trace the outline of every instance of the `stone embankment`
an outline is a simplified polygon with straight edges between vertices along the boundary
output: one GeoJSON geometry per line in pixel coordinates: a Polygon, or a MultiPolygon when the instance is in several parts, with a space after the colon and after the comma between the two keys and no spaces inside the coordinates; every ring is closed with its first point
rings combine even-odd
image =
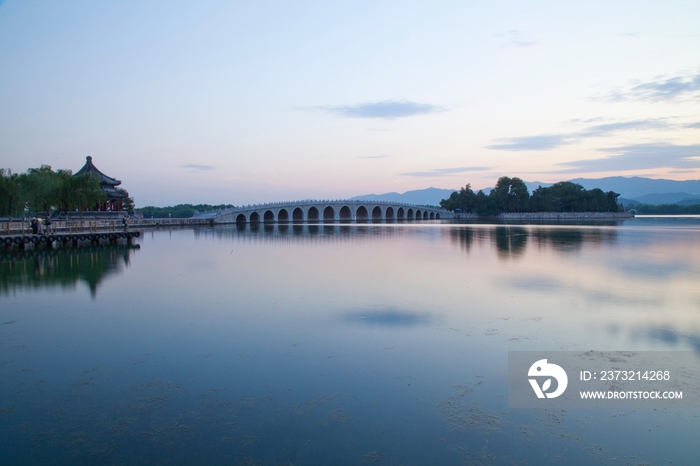
{"type": "MultiPolygon", "coordinates": [[[[52,221],[51,230],[52,233],[107,232],[112,232],[123,231],[124,227],[121,220],[60,220],[58,221],[52,221]]],[[[144,219],[132,218],[129,222],[129,230],[162,227],[190,226],[197,225],[211,225],[212,221],[208,219],[178,219],[162,218],[144,219]]],[[[13,221],[11,222],[0,222],[0,236],[8,235],[27,234],[31,234],[31,227],[29,222],[19,221],[13,221]]]]}
{"type": "MultiPolygon", "coordinates": [[[[635,217],[632,213],[624,212],[528,212],[526,213],[503,213],[497,216],[487,217],[492,219],[503,220],[528,221],[549,221],[558,220],[569,221],[614,220],[631,218],[635,217]]],[[[468,220],[484,219],[474,214],[455,214],[455,219],[468,220]]]]}

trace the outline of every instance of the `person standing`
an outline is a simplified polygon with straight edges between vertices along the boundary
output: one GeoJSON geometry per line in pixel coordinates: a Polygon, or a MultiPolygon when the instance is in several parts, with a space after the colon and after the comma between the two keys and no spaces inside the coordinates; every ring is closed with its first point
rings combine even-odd
{"type": "Polygon", "coordinates": [[[129,216],[127,215],[125,215],[122,220],[124,227],[124,232],[128,232],[129,228],[129,216]]]}

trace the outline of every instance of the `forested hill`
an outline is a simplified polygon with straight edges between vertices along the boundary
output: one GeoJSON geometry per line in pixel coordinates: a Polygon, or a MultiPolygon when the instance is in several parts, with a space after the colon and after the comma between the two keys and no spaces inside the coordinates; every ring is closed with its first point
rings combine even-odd
{"type": "Polygon", "coordinates": [[[212,205],[204,204],[199,204],[195,205],[189,204],[180,204],[175,206],[163,207],[146,206],[135,210],[143,213],[143,218],[191,218],[196,210],[201,212],[203,211],[221,209],[233,207],[233,205],[229,204],[212,205]]]}
{"type": "Polygon", "coordinates": [[[530,194],[526,185],[520,178],[510,178],[505,176],[500,178],[488,195],[481,190],[476,194],[469,184],[440,202],[441,207],[455,212],[474,213],[481,216],[497,215],[506,212],[618,212],[623,210],[621,205],[617,203],[618,194],[611,191],[605,192],[598,188],[587,190],[581,185],[570,182],[560,182],[547,187],[539,187],[530,194]]]}

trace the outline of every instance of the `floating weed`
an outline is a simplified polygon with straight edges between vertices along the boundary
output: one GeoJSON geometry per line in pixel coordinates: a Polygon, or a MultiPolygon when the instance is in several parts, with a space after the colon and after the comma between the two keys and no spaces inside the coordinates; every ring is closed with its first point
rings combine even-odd
{"type": "Polygon", "coordinates": [[[79,381],[78,381],[71,384],[72,386],[79,387],[83,387],[87,386],[94,385],[94,382],[90,380],[84,379],[79,381]]]}
{"type": "Polygon", "coordinates": [[[15,411],[15,406],[12,405],[5,408],[0,408],[0,415],[3,414],[7,414],[11,413],[15,411]]]}
{"type": "Polygon", "coordinates": [[[162,395],[155,397],[151,398],[148,400],[148,404],[160,404],[164,403],[167,399],[167,397],[163,395],[162,395]]]}
{"type": "Polygon", "coordinates": [[[358,398],[355,396],[338,393],[331,394],[325,394],[319,397],[309,401],[305,402],[306,405],[314,405],[323,404],[341,397],[344,397],[357,400],[358,398]]]}
{"type": "Polygon", "coordinates": [[[260,437],[249,435],[243,435],[241,436],[235,437],[242,440],[242,446],[245,447],[257,442],[261,441],[265,439],[265,437],[260,437]]]}
{"type": "Polygon", "coordinates": [[[258,466],[262,464],[264,464],[251,458],[247,457],[242,457],[236,461],[235,466],[258,466]]]}
{"type": "Polygon", "coordinates": [[[231,391],[231,389],[227,388],[210,388],[201,394],[201,396],[206,397],[217,395],[221,392],[231,391]]]}
{"type": "Polygon", "coordinates": [[[273,398],[271,394],[266,394],[258,397],[244,398],[241,401],[247,405],[249,406],[253,406],[269,401],[273,400],[273,398]]]}
{"type": "Polygon", "coordinates": [[[451,387],[457,391],[455,394],[439,403],[437,407],[441,409],[449,423],[449,429],[465,428],[476,429],[483,433],[493,433],[499,431],[505,422],[500,414],[484,408],[475,400],[470,403],[465,405],[465,399],[472,395],[477,388],[483,384],[483,381],[479,380],[472,383],[455,385],[451,387]]]}
{"type": "Polygon", "coordinates": [[[360,463],[379,463],[382,459],[384,455],[383,453],[378,453],[375,451],[371,451],[361,457],[360,463]]]}
{"type": "Polygon", "coordinates": [[[349,415],[343,411],[341,407],[337,406],[330,412],[328,414],[325,418],[321,420],[319,424],[323,427],[328,427],[332,425],[349,421],[350,419],[349,415]]]}

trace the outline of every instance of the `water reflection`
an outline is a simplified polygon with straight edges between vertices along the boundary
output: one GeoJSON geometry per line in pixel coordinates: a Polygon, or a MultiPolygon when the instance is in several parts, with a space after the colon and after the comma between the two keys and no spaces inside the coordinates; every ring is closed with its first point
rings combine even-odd
{"type": "MultiPolygon", "coordinates": [[[[700,350],[700,226],[618,226],[394,224],[359,224],[266,224],[158,231],[144,237],[139,257],[126,269],[131,251],[91,251],[102,258],[67,282],[86,282],[85,273],[98,275],[92,291],[109,280],[95,300],[86,299],[88,291],[76,286],[59,295],[47,285],[24,285],[65,266],[65,256],[37,259],[33,256],[3,259],[0,301],[0,463],[69,464],[485,464],[662,464],[662,459],[693,465],[700,453],[696,438],[700,423],[692,412],[619,409],[607,411],[509,410],[506,402],[505,361],[510,350],[700,350]],[[32,289],[32,293],[9,294],[12,289],[32,289]]],[[[74,265],[88,263],[91,249],[71,251],[74,265]]]]}
{"type": "Polygon", "coordinates": [[[295,224],[237,224],[233,226],[223,226],[212,229],[197,229],[193,230],[196,237],[234,238],[246,241],[287,241],[294,240],[310,242],[322,240],[341,241],[359,238],[372,238],[384,240],[389,237],[400,236],[410,233],[410,229],[403,228],[403,224],[394,225],[385,223],[377,224],[345,224],[341,223],[331,224],[295,224]]]}
{"type": "Polygon", "coordinates": [[[106,245],[20,251],[0,251],[0,295],[11,294],[19,290],[33,290],[56,287],[73,288],[79,283],[85,283],[89,289],[92,296],[96,296],[98,287],[107,279],[121,274],[130,265],[131,257],[140,246],[134,244],[122,245],[106,245]]]}
{"type": "MultiPolygon", "coordinates": [[[[700,329],[694,330],[698,333],[689,333],[687,329],[680,330],[669,325],[662,325],[656,326],[632,326],[629,329],[629,337],[633,340],[639,341],[657,346],[659,350],[669,350],[690,348],[699,353],[700,353],[700,329]]],[[[619,333],[620,329],[619,325],[611,325],[608,329],[611,334],[616,335],[619,333]]]]}
{"type": "Polygon", "coordinates": [[[381,311],[359,312],[345,314],[341,319],[347,323],[371,326],[394,327],[400,328],[412,326],[427,325],[431,323],[433,317],[429,314],[421,314],[408,311],[388,310],[381,311]]]}
{"type": "Polygon", "coordinates": [[[495,230],[495,236],[497,249],[500,257],[519,256],[524,253],[528,242],[528,232],[524,228],[516,227],[497,227],[495,230]]]}
{"type": "Polygon", "coordinates": [[[503,226],[485,225],[483,226],[468,226],[449,229],[452,241],[469,250],[475,241],[481,242],[485,241],[495,243],[500,258],[514,258],[522,255],[528,247],[541,248],[550,248],[555,251],[567,253],[580,251],[585,244],[613,244],[617,241],[618,229],[596,228],[564,227],[547,225],[537,226],[503,226]]]}

